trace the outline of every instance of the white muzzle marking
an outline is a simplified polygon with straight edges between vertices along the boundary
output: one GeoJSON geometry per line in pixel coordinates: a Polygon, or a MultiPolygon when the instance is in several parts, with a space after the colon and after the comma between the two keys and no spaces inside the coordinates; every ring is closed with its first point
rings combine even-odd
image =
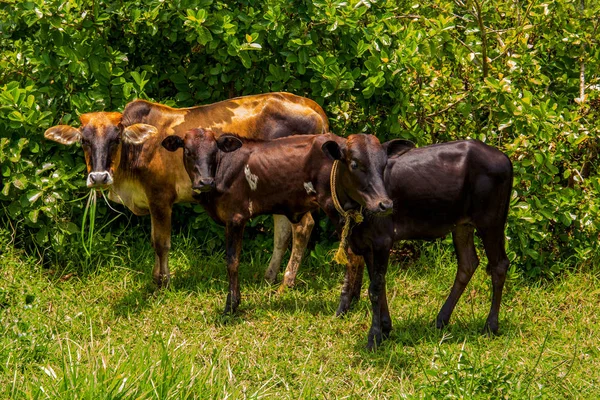
{"type": "Polygon", "coordinates": [[[113,178],[110,172],[106,171],[101,171],[99,172],[93,172],[89,173],[87,178],[86,185],[90,188],[95,187],[113,185],[113,178]]]}

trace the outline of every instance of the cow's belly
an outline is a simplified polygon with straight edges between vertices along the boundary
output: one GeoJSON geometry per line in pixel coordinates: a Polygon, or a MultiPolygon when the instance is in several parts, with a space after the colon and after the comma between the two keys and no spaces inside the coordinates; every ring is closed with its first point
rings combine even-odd
{"type": "Polygon", "coordinates": [[[129,182],[122,183],[118,186],[112,188],[109,193],[109,199],[117,203],[122,204],[131,210],[135,215],[145,215],[149,213],[149,202],[143,187],[138,182],[132,181],[127,181],[129,182]]]}

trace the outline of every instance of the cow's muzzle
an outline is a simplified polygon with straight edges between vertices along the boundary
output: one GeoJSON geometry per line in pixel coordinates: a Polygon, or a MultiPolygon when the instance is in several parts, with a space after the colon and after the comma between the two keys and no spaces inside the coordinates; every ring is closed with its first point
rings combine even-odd
{"type": "Polygon", "coordinates": [[[107,171],[102,171],[100,172],[92,172],[88,174],[87,181],[87,187],[91,188],[95,187],[99,187],[111,185],[113,182],[113,178],[111,174],[107,171]]]}
{"type": "Polygon", "coordinates": [[[388,215],[392,213],[393,209],[393,201],[391,200],[387,200],[389,201],[385,201],[379,202],[379,213],[384,215],[388,215]]]}
{"type": "Polygon", "coordinates": [[[214,178],[203,178],[192,187],[192,189],[195,193],[199,193],[208,192],[214,189],[215,185],[214,178]]]}
{"type": "Polygon", "coordinates": [[[377,202],[375,202],[374,206],[366,208],[373,214],[375,214],[379,216],[385,216],[390,215],[393,211],[393,202],[390,198],[386,200],[381,200],[377,202]]]}

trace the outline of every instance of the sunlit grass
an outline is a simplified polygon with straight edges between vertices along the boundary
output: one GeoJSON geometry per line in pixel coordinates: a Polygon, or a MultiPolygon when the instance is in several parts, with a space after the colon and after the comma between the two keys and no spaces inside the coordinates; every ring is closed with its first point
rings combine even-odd
{"type": "Polygon", "coordinates": [[[483,262],[459,303],[449,327],[442,332],[434,328],[435,317],[449,291],[456,270],[451,248],[439,242],[421,247],[421,255],[409,265],[392,264],[388,277],[388,292],[394,327],[390,339],[373,354],[364,349],[371,311],[365,294],[346,319],[334,318],[343,270],[332,265],[322,266],[320,257],[313,257],[300,271],[297,287],[280,296],[262,278],[268,259],[268,253],[245,251],[241,266],[242,304],[237,316],[222,318],[227,284],[223,253],[203,251],[207,239],[178,234],[173,241],[171,264],[174,275],[171,288],[155,293],[150,279],[153,255],[146,230],[134,228],[113,247],[111,257],[101,257],[97,265],[84,267],[68,278],[58,270],[43,269],[36,260],[10,249],[0,256],[0,398],[233,398],[389,398],[410,397],[441,398],[447,396],[469,398],[596,398],[600,384],[600,351],[598,307],[600,296],[600,283],[596,275],[586,271],[568,273],[551,283],[530,283],[514,279],[507,284],[501,312],[499,337],[490,337],[480,334],[489,309],[490,281],[483,262]]]}

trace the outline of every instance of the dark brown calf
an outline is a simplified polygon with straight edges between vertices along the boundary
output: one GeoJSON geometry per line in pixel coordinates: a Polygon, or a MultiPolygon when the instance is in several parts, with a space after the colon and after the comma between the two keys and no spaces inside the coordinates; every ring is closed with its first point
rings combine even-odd
{"type": "MultiPolygon", "coordinates": [[[[152,242],[155,252],[154,280],[161,287],[169,282],[168,252],[171,244],[171,216],[173,203],[193,202],[191,185],[180,157],[164,150],[160,144],[166,135],[183,135],[187,130],[200,126],[210,127],[218,134],[226,132],[249,138],[273,139],[294,134],[312,134],[328,132],[328,121],[321,107],[312,100],[287,93],[271,93],[259,95],[241,97],[209,105],[178,109],[141,100],[133,101],[126,106],[123,114],[116,112],[97,112],[80,115],[81,127],[77,128],[66,125],[53,126],[44,133],[46,138],[67,145],[81,142],[84,151],[88,172],[87,187],[108,187],[110,199],[126,206],[137,215],[151,214],[152,225],[152,242]]],[[[284,217],[278,216],[275,220],[275,248],[266,277],[271,281],[275,280],[291,231],[291,226],[284,217]]],[[[313,223],[311,215],[307,215],[294,229],[294,245],[288,269],[296,269],[302,257],[313,223]]]]}
{"type": "Polygon", "coordinates": [[[377,214],[391,210],[392,204],[383,186],[382,174],[386,164],[388,152],[394,152],[399,146],[387,144],[382,146],[376,137],[371,135],[353,135],[346,139],[331,134],[296,136],[269,141],[253,141],[226,135],[216,138],[212,130],[196,129],[187,133],[184,138],[173,136],[165,138],[161,144],[171,152],[183,147],[183,160],[197,198],[214,220],[226,225],[227,258],[229,282],[229,289],[225,313],[236,311],[240,301],[240,292],[238,280],[238,267],[244,226],[251,217],[263,214],[282,214],[295,223],[308,212],[321,206],[339,227],[340,221],[331,199],[330,176],[334,160],[339,160],[336,189],[342,205],[346,208],[364,207],[367,213],[377,214]]]}
{"type": "MultiPolygon", "coordinates": [[[[505,250],[505,238],[504,233],[511,193],[513,172],[511,163],[507,156],[498,150],[479,141],[467,140],[429,146],[411,150],[402,156],[389,159],[384,175],[385,187],[394,203],[394,211],[391,216],[366,218],[364,222],[354,228],[350,237],[350,244],[354,253],[364,256],[370,279],[369,293],[373,311],[372,325],[368,337],[368,346],[372,348],[388,335],[392,326],[386,297],[385,280],[390,250],[394,242],[400,240],[425,240],[439,238],[452,231],[454,245],[458,260],[457,274],[449,296],[437,317],[437,327],[441,328],[448,323],[455,306],[478,265],[478,260],[473,239],[474,229],[481,237],[488,260],[487,268],[492,277],[492,304],[485,326],[486,331],[498,332],[498,317],[504,282],[509,263],[505,250]]],[[[352,300],[359,296],[364,264],[350,263],[348,269],[337,315],[346,313],[352,300]]]]}

